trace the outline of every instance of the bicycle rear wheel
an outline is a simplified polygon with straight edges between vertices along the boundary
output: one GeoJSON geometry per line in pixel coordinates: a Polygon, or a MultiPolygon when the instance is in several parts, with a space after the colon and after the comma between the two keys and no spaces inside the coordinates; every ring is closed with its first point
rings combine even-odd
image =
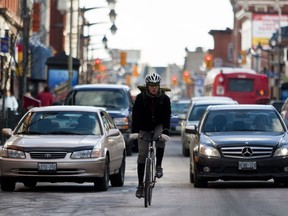
{"type": "Polygon", "coordinates": [[[151,168],[152,163],[151,159],[147,158],[146,159],[145,167],[145,171],[144,188],[144,206],[147,207],[149,206],[147,205],[151,205],[151,199],[152,194],[150,185],[151,183],[152,178],[151,173],[152,169],[151,168]]]}

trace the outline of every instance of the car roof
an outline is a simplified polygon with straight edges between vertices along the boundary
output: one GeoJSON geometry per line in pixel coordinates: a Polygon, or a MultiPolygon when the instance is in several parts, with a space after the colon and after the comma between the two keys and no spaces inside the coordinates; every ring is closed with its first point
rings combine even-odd
{"type": "Polygon", "coordinates": [[[249,110],[253,109],[262,110],[277,110],[271,105],[266,105],[248,104],[239,104],[235,105],[218,105],[210,106],[206,109],[210,111],[213,110],[232,110],[230,109],[239,110],[249,110]]]}
{"type": "Polygon", "coordinates": [[[170,102],[175,103],[187,103],[185,104],[190,103],[191,103],[191,100],[186,99],[188,100],[185,99],[181,99],[179,100],[173,100],[170,102]]]}
{"type": "Polygon", "coordinates": [[[90,106],[86,106],[68,105],[61,105],[57,106],[51,106],[39,107],[35,107],[30,110],[33,112],[37,112],[54,111],[76,111],[91,112],[95,112],[104,111],[103,108],[90,106]]]}
{"type": "Polygon", "coordinates": [[[122,84],[80,84],[82,85],[77,85],[73,87],[73,90],[81,90],[86,89],[84,90],[95,89],[104,89],[102,88],[109,89],[123,89],[130,90],[130,87],[126,85],[122,84]]]}
{"type": "Polygon", "coordinates": [[[200,97],[193,97],[191,98],[192,102],[202,100],[213,100],[211,99],[218,100],[233,100],[232,98],[224,96],[200,96],[202,97],[198,96],[200,97]]]}
{"type": "Polygon", "coordinates": [[[194,100],[193,105],[198,105],[217,104],[221,103],[222,104],[238,104],[238,102],[233,100],[224,100],[226,99],[222,100],[218,99],[217,100],[211,99],[207,100],[203,100],[195,101],[194,100]]]}

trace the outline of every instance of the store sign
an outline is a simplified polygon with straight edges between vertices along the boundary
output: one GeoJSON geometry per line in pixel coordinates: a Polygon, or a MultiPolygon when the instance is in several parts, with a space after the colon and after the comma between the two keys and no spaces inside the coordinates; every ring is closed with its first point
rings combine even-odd
{"type": "Polygon", "coordinates": [[[1,52],[4,53],[8,53],[9,49],[9,45],[8,41],[9,43],[9,38],[7,37],[3,37],[5,38],[1,38],[1,52]]]}
{"type": "Polygon", "coordinates": [[[263,48],[268,48],[269,44],[269,40],[272,36],[279,28],[279,26],[283,27],[288,25],[288,15],[284,15],[280,16],[275,14],[253,14],[252,23],[252,48],[256,48],[259,43],[260,43],[263,48]]]}

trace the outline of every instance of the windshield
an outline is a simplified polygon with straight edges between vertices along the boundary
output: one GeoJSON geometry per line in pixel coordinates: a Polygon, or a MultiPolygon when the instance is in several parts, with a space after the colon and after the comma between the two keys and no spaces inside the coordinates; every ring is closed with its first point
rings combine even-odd
{"type": "Polygon", "coordinates": [[[182,102],[172,101],[171,106],[171,110],[173,115],[176,115],[183,114],[187,113],[190,105],[191,104],[187,102],[187,103],[182,102]]]}
{"type": "Polygon", "coordinates": [[[266,110],[225,110],[225,112],[221,111],[210,111],[207,116],[203,123],[203,132],[209,132],[232,131],[255,131],[276,132],[284,132],[285,130],[278,115],[274,111],[266,110]]]}
{"type": "Polygon", "coordinates": [[[85,112],[74,112],[60,111],[58,112],[33,112],[27,115],[23,120],[16,132],[18,134],[66,134],[87,135],[102,135],[99,119],[95,113],[85,112]]]}
{"type": "Polygon", "coordinates": [[[195,105],[191,111],[188,119],[190,121],[200,121],[200,120],[202,116],[206,110],[206,108],[211,104],[205,104],[203,105],[197,105],[197,106],[195,105]]]}
{"type": "Polygon", "coordinates": [[[108,109],[113,109],[117,110],[121,109],[125,109],[129,107],[129,102],[127,98],[124,91],[120,89],[94,89],[90,91],[77,91],[75,95],[75,105],[102,107],[104,107],[108,109]]]}

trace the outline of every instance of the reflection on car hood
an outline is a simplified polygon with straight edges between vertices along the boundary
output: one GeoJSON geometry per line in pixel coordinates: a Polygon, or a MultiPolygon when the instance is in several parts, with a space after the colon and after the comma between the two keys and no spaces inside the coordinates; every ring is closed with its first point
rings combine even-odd
{"type": "Polygon", "coordinates": [[[6,145],[14,145],[26,147],[73,147],[90,146],[94,146],[99,142],[101,137],[99,136],[97,137],[89,135],[68,135],[70,136],[64,135],[37,135],[29,136],[21,135],[17,135],[12,137],[6,142],[6,145]]]}
{"type": "Polygon", "coordinates": [[[241,133],[235,133],[229,134],[225,133],[225,135],[218,133],[214,135],[213,134],[208,136],[202,136],[209,140],[214,144],[221,147],[222,146],[228,146],[226,145],[232,146],[247,145],[247,146],[251,145],[255,146],[259,145],[264,146],[276,146],[282,138],[286,138],[287,140],[287,135],[284,133],[273,133],[275,132],[269,133],[259,133],[256,132],[254,133],[245,134],[241,133]]]}

